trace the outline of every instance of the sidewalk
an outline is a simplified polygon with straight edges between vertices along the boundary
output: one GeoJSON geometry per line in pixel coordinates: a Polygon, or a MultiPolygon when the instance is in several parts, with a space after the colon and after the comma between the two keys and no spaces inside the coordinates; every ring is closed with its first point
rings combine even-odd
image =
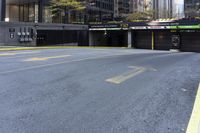
{"type": "Polygon", "coordinates": [[[124,47],[109,47],[101,46],[103,47],[97,46],[48,46],[34,47],[24,47],[10,46],[0,46],[0,52],[13,51],[28,50],[35,50],[50,49],[56,49],[71,48],[126,48],[124,47]]]}

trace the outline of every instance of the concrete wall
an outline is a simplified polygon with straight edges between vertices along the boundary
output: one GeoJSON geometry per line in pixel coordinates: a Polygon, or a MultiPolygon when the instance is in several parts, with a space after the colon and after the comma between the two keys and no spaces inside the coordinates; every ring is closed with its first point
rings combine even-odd
{"type": "Polygon", "coordinates": [[[5,27],[1,26],[0,27],[0,46],[4,46],[5,44],[5,27]]]}
{"type": "Polygon", "coordinates": [[[38,29],[39,30],[79,30],[81,31],[88,30],[88,26],[84,25],[63,24],[52,24],[38,23],[34,23],[16,22],[0,22],[0,45],[3,46],[37,46],[37,40],[36,38],[38,29]],[[27,31],[28,29],[32,29],[34,34],[33,39],[32,41],[20,42],[20,39],[19,32],[27,31]]]}
{"type": "Polygon", "coordinates": [[[0,22],[0,43],[1,41],[0,45],[3,46],[36,46],[36,37],[35,39],[36,32],[35,27],[32,25],[26,24],[12,23],[0,22]],[[33,29],[34,37],[32,41],[20,42],[20,36],[18,34],[20,31],[23,32],[26,30],[27,33],[28,31],[28,29],[33,29]]]}

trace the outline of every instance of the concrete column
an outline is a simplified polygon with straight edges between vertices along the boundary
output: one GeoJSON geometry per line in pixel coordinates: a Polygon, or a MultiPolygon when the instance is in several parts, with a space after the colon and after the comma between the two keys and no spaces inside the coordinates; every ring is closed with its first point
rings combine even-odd
{"type": "Polygon", "coordinates": [[[89,46],[93,46],[94,45],[93,42],[94,44],[93,40],[93,36],[92,31],[89,31],[89,46]]]}
{"type": "Polygon", "coordinates": [[[0,21],[5,21],[6,7],[6,0],[0,0],[0,21]]]}
{"type": "Polygon", "coordinates": [[[154,36],[155,38],[154,32],[153,30],[152,33],[152,50],[156,49],[155,48],[155,39],[154,36]]]}
{"type": "Polygon", "coordinates": [[[44,0],[39,0],[38,5],[38,22],[41,22],[39,23],[43,22],[44,8],[44,0]]]}
{"type": "Polygon", "coordinates": [[[132,48],[132,33],[130,29],[128,32],[128,48],[132,48]]]}

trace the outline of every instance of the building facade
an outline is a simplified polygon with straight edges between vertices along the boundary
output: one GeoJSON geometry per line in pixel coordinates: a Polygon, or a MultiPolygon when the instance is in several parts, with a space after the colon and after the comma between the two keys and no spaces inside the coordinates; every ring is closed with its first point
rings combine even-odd
{"type": "Polygon", "coordinates": [[[200,17],[200,0],[185,0],[184,3],[185,3],[184,8],[185,12],[185,16],[186,18],[195,17],[200,17]]]}
{"type": "Polygon", "coordinates": [[[131,9],[131,4],[132,0],[114,0],[114,17],[123,17],[130,13],[131,12],[130,7],[131,9]]]}
{"type": "Polygon", "coordinates": [[[153,0],[153,8],[155,12],[155,18],[157,19],[161,19],[172,18],[173,14],[172,16],[173,12],[173,0],[162,0],[164,1],[157,0],[153,0]]]}
{"type": "Polygon", "coordinates": [[[89,0],[85,2],[86,9],[82,11],[70,11],[70,18],[69,22],[64,19],[66,19],[65,12],[61,11],[55,15],[53,15],[50,9],[50,4],[51,0],[1,0],[1,20],[3,21],[16,22],[30,22],[57,23],[79,23],[92,22],[101,21],[105,19],[109,19],[113,18],[114,10],[114,0],[89,0]]]}
{"type": "MultiPolygon", "coordinates": [[[[0,0],[0,19],[1,17],[0,26],[0,45],[5,45],[30,46],[53,45],[86,45],[87,43],[88,29],[88,25],[78,24],[70,24],[66,20],[65,12],[60,12],[55,16],[53,16],[51,11],[49,7],[50,3],[50,0],[0,0]]],[[[91,19],[89,17],[87,18],[84,12],[71,12],[71,23],[83,22],[87,19],[91,19]]],[[[89,8],[87,11],[89,12],[89,8]]]]}
{"type": "Polygon", "coordinates": [[[86,10],[86,12],[84,13],[88,19],[86,20],[89,22],[100,22],[106,20],[104,21],[108,20],[112,20],[114,15],[114,0],[88,0],[90,1],[86,1],[87,5],[86,10]]]}
{"type": "Polygon", "coordinates": [[[154,19],[161,19],[172,18],[173,16],[173,5],[174,0],[161,0],[163,1],[159,0],[133,0],[132,3],[132,9],[131,7],[132,12],[149,12],[149,11],[153,12],[154,16],[154,19]]]}
{"type": "Polygon", "coordinates": [[[132,12],[142,12],[150,10],[154,9],[153,8],[152,4],[153,6],[153,1],[151,0],[133,0],[132,3],[132,9],[131,7],[132,12]]]}

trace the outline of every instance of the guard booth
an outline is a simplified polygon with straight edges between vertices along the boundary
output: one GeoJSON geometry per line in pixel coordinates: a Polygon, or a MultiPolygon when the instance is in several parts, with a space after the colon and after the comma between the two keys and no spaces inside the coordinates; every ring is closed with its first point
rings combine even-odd
{"type": "Polygon", "coordinates": [[[126,24],[98,24],[96,25],[90,25],[89,28],[89,45],[92,46],[102,46],[119,47],[127,47],[128,45],[128,25],[126,24]]]}
{"type": "Polygon", "coordinates": [[[130,24],[130,26],[132,37],[132,47],[142,49],[162,50],[166,50],[175,49],[186,52],[200,52],[200,21],[198,20],[175,20],[177,21],[157,22],[142,22],[134,23],[130,24]]]}

